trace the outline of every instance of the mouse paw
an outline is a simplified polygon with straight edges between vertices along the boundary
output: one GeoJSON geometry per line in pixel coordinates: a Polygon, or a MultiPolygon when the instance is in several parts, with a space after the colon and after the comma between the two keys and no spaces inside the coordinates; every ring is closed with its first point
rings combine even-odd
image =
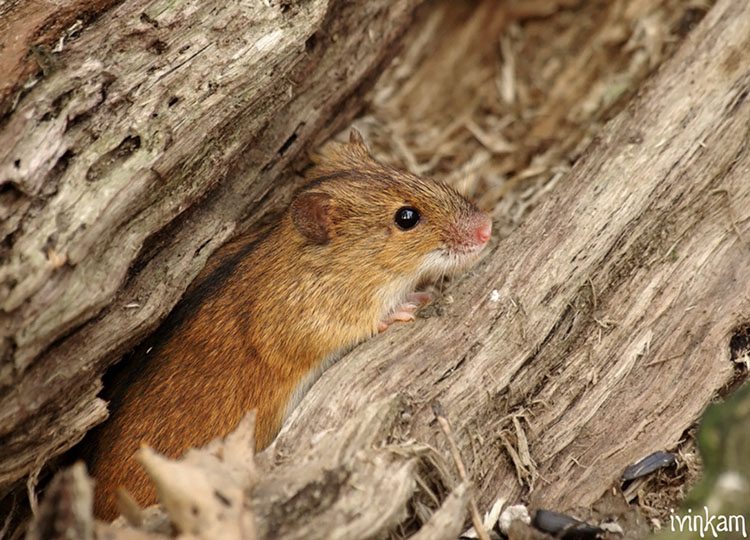
{"type": "Polygon", "coordinates": [[[414,311],[424,305],[433,301],[432,294],[425,292],[416,292],[408,295],[404,303],[399,305],[383,320],[379,324],[378,331],[383,332],[392,324],[396,322],[411,322],[415,320],[414,311]]]}

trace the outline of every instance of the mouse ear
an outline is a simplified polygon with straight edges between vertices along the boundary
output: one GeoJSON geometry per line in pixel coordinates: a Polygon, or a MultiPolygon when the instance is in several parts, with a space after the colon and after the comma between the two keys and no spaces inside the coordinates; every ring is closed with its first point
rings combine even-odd
{"type": "Polygon", "coordinates": [[[363,137],[358,129],[354,127],[351,127],[349,137],[349,143],[362,146],[366,146],[363,137]]]}
{"type": "Polygon", "coordinates": [[[349,143],[352,147],[356,148],[359,152],[365,155],[369,155],[369,150],[360,131],[354,127],[351,127],[349,137],[349,143]]]}
{"type": "Polygon", "coordinates": [[[292,220],[296,229],[303,235],[317,244],[322,244],[327,243],[331,235],[331,214],[332,208],[330,202],[330,195],[318,192],[311,192],[307,191],[296,196],[292,203],[290,208],[292,220]]]}

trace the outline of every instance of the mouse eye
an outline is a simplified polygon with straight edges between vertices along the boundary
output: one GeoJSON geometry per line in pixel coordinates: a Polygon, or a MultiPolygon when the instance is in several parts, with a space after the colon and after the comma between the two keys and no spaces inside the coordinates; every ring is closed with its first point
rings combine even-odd
{"type": "Polygon", "coordinates": [[[408,230],[416,226],[420,219],[420,213],[415,207],[406,206],[401,208],[395,213],[394,221],[401,230],[408,230]]]}

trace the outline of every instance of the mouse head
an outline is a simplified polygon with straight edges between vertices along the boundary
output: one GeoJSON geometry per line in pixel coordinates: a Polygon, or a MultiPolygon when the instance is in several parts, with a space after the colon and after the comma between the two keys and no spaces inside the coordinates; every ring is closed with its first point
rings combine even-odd
{"type": "Polygon", "coordinates": [[[359,132],[352,128],[349,143],[332,146],[313,158],[316,164],[308,175],[309,181],[295,195],[289,212],[295,227],[310,245],[325,246],[332,263],[337,260],[390,276],[394,279],[405,278],[411,281],[419,281],[460,270],[473,262],[490,237],[491,219],[450,186],[414,175],[380,164],[372,158],[359,132]]]}

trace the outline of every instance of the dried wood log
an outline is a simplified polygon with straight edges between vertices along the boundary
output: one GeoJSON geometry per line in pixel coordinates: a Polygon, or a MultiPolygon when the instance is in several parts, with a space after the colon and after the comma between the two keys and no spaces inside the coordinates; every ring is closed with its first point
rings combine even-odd
{"type": "Polygon", "coordinates": [[[480,507],[486,509],[498,495],[562,510],[593,503],[619,478],[625,466],[656,450],[675,448],[703,408],[742,371],[731,361],[730,340],[750,322],[750,283],[747,279],[750,236],[750,6],[728,0],[721,0],[638,95],[626,110],[603,128],[600,136],[517,233],[501,241],[469,277],[450,291],[454,301],[443,307],[444,314],[405,328],[395,328],[359,347],[323,375],[291,417],[275,444],[266,451],[267,461],[300,459],[317,432],[336,428],[368,403],[399,391],[404,397],[410,423],[402,434],[437,447],[447,455],[447,445],[433,418],[429,403],[438,398],[451,421],[469,472],[479,489],[480,507]]]}
{"type": "Polygon", "coordinates": [[[66,3],[36,2],[4,2],[0,7],[0,72],[4,75],[0,81],[0,118],[5,117],[16,105],[26,90],[54,68],[55,58],[53,51],[58,51],[88,24],[113,4],[114,0],[74,0],[66,3]]]}
{"type": "MultiPolygon", "coordinates": [[[[48,55],[47,67],[32,87],[16,95],[3,86],[4,97],[13,96],[13,109],[0,123],[0,468],[0,496],[17,480],[76,443],[88,429],[106,417],[105,404],[96,397],[103,371],[162,320],[214,250],[233,234],[242,220],[256,221],[269,209],[278,209],[295,180],[284,172],[300,150],[313,146],[313,137],[328,134],[347,123],[362,102],[362,94],[395,51],[395,45],[420,0],[372,1],[358,7],[339,0],[232,3],[212,1],[167,2],[143,0],[96,7],[100,16],[64,41],[62,51],[48,55]]],[[[11,5],[2,27],[15,36],[34,35],[23,24],[37,23],[23,16],[24,3],[11,5]]],[[[69,4],[64,13],[46,5],[43,20],[70,21],[69,4]]]]}
{"type": "MultiPolygon", "coordinates": [[[[444,307],[443,315],[389,332],[360,347],[325,374],[294,414],[275,446],[259,458],[264,471],[279,471],[305,456],[312,461],[332,454],[315,454],[320,431],[340,427],[347,418],[367,418],[365,404],[398,391],[404,396],[400,421],[366,442],[369,447],[388,437],[422,440],[448,454],[446,439],[434,422],[430,404],[435,397],[443,404],[485,509],[497,495],[563,509],[592,502],[618,478],[624,466],[654,450],[674,446],[712,396],[734,377],[729,341],[750,320],[750,284],[743,278],[748,258],[750,192],[748,142],[750,79],[750,8],[728,0],[721,0],[625,112],[605,127],[602,135],[518,233],[500,243],[473,274],[450,292],[456,300],[444,307]]],[[[382,469],[369,472],[373,481],[382,481],[382,469]]],[[[465,511],[465,495],[455,511],[465,511]]]]}
{"type": "MultiPolygon", "coordinates": [[[[132,510],[125,529],[93,521],[91,491],[62,498],[57,488],[50,492],[42,505],[48,510],[36,518],[32,530],[36,531],[49,525],[48,515],[63,516],[61,523],[69,529],[71,503],[77,508],[75,524],[96,531],[97,537],[129,539],[152,538],[169,538],[173,529],[191,538],[238,540],[269,538],[342,540],[385,537],[399,526],[409,530],[415,519],[406,509],[428,504],[434,508],[415,538],[452,540],[459,535],[471,488],[467,482],[453,484],[447,463],[432,447],[413,442],[375,447],[374,443],[390,434],[400,422],[399,411],[402,405],[397,399],[387,399],[366,407],[357,418],[351,419],[339,430],[325,434],[315,441],[310,455],[258,474],[254,462],[254,413],[248,414],[233,433],[198,450],[190,450],[179,460],[170,460],[149,449],[139,450],[136,456],[156,485],[165,514],[156,508],[132,510]]],[[[78,469],[73,468],[57,475],[52,486],[63,486],[71,493],[70,478],[78,469]]]]}

